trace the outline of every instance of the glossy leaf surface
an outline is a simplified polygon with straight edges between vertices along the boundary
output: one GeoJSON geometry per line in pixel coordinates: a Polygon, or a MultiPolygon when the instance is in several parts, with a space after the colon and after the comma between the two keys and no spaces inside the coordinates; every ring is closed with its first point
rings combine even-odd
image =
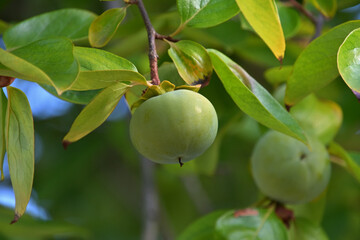
{"type": "Polygon", "coordinates": [[[73,54],[73,46],[70,40],[63,38],[51,38],[38,41],[9,52],[0,49],[0,63],[7,68],[0,67],[0,73],[8,76],[25,79],[26,80],[53,86],[59,94],[70,88],[72,84],[78,75],[79,69],[79,65],[73,54]]]}
{"type": "Polygon", "coordinates": [[[359,60],[360,52],[360,46],[359,42],[360,32],[360,28],[351,32],[346,38],[342,44],[339,49],[337,58],[338,68],[341,76],[350,89],[356,92],[360,93],[360,58],[359,60]]]}
{"type": "Polygon", "coordinates": [[[223,84],[227,92],[240,109],[247,114],[262,124],[268,127],[276,130],[293,137],[303,142],[307,142],[302,130],[299,125],[289,113],[272,97],[270,93],[238,65],[230,59],[221,53],[215,50],[208,50],[215,70],[223,84]]]}
{"type": "Polygon", "coordinates": [[[195,42],[187,40],[183,40],[176,43],[169,43],[171,47],[168,52],[176,67],[180,75],[187,84],[191,85],[195,85],[200,84],[206,86],[210,79],[212,72],[212,66],[210,57],[205,48],[199,44],[195,42]]]}
{"type": "Polygon", "coordinates": [[[181,18],[181,24],[180,28],[186,25],[192,27],[196,27],[200,28],[205,27],[210,27],[222,23],[236,15],[240,11],[234,0],[177,0],[178,11],[179,11],[181,18]]]}
{"type": "Polygon", "coordinates": [[[88,30],[91,23],[97,16],[93,13],[85,10],[75,9],[64,9],[42,14],[31,18],[17,24],[5,32],[3,38],[7,49],[12,49],[20,47],[41,39],[55,37],[67,37],[73,41],[85,39],[88,37],[88,30]]]}
{"type": "Polygon", "coordinates": [[[101,125],[104,122],[114,109],[121,98],[125,93],[129,86],[122,83],[118,83],[113,85],[106,88],[97,95],[81,112],[77,117],[72,125],[70,130],[64,138],[63,141],[65,145],[78,140],[85,136],[101,125]]]}
{"type": "Polygon", "coordinates": [[[117,82],[133,82],[146,85],[146,80],[137,70],[134,64],[127,60],[109,52],[103,50],[83,47],[75,47],[74,53],[80,65],[80,72],[78,77],[70,89],[76,91],[81,91],[105,88],[117,82]]]}
{"type": "Polygon", "coordinates": [[[324,87],[336,78],[339,74],[337,68],[337,53],[340,46],[348,34],[355,29],[360,28],[360,21],[350,21],[334,28],[316,39],[310,43],[297,59],[295,63],[293,72],[288,82],[286,92],[285,103],[290,106],[295,104],[309,94],[324,87]]]}
{"type": "Polygon", "coordinates": [[[89,30],[89,41],[91,46],[100,48],[105,46],[113,37],[119,25],[120,25],[126,14],[126,8],[113,8],[106,11],[96,18],[92,23],[89,30]]]}
{"type": "Polygon", "coordinates": [[[7,99],[2,89],[0,89],[0,141],[1,139],[0,146],[0,165],[1,177],[1,181],[4,180],[3,166],[4,158],[6,150],[5,131],[6,112],[7,110],[7,99]]]}
{"type": "Polygon", "coordinates": [[[269,209],[245,209],[243,210],[233,211],[229,211],[219,218],[216,224],[217,239],[222,240],[252,239],[257,240],[286,240],[288,239],[286,230],[285,226],[279,218],[272,212],[268,213],[269,209]]]}
{"type": "Polygon", "coordinates": [[[276,57],[280,60],[284,59],[285,45],[285,39],[283,31],[275,2],[274,0],[266,0],[262,1],[254,0],[236,0],[237,3],[242,13],[248,22],[254,30],[263,40],[268,46],[276,57]]]}
{"type": "Polygon", "coordinates": [[[34,172],[34,127],[32,115],[29,103],[24,93],[17,89],[12,87],[7,87],[8,97],[8,104],[6,118],[6,144],[10,176],[11,181],[15,196],[16,203],[15,204],[15,216],[13,222],[16,222],[24,213],[29,202],[32,189],[34,172]]]}

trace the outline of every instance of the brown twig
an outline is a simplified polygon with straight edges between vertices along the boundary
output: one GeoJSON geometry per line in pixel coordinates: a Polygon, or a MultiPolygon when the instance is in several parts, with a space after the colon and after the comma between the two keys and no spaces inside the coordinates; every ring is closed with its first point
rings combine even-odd
{"type": "Polygon", "coordinates": [[[324,19],[323,17],[320,13],[319,17],[315,17],[311,12],[304,8],[302,4],[299,3],[295,0],[288,0],[288,1],[291,5],[293,7],[306,17],[314,24],[315,28],[315,32],[311,40],[313,40],[319,36],[320,36],[323,27],[324,19]]]}
{"type": "Polygon", "coordinates": [[[158,73],[158,57],[156,49],[155,39],[159,39],[164,40],[164,39],[175,42],[178,41],[169,36],[162,35],[157,33],[152,25],[149,17],[145,7],[142,0],[126,0],[128,1],[123,0],[128,4],[133,4],[138,6],[139,10],[144,21],[148,36],[149,48],[150,75],[152,82],[152,84],[156,85],[160,85],[160,81],[158,73]]]}

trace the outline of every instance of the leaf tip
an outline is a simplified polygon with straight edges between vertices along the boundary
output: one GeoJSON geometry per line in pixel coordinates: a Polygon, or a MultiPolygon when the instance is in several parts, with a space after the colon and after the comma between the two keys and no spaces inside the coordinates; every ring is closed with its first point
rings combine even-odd
{"type": "Polygon", "coordinates": [[[71,143],[70,141],[64,140],[63,139],[62,144],[64,149],[66,150],[71,143]]]}
{"type": "Polygon", "coordinates": [[[20,214],[19,216],[16,212],[14,218],[10,223],[10,224],[14,224],[15,223],[20,219],[20,214]]]}
{"type": "Polygon", "coordinates": [[[353,90],[352,91],[359,102],[360,102],[360,92],[353,90]]]}
{"type": "Polygon", "coordinates": [[[285,104],[285,107],[288,112],[290,112],[290,110],[292,106],[293,105],[285,104]]]}

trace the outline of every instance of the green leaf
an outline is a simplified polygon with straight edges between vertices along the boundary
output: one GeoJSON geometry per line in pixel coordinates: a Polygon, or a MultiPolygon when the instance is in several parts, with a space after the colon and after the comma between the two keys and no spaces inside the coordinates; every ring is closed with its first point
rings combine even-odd
{"type": "Polygon", "coordinates": [[[61,95],[57,95],[56,89],[48,85],[42,84],[40,86],[53,95],[58,98],[72,103],[85,105],[89,103],[100,91],[98,88],[98,90],[80,91],[75,91],[69,90],[65,92],[64,91],[61,95]]]}
{"type": "Polygon", "coordinates": [[[335,15],[337,8],[337,0],[312,0],[313,5],[324,15],[327,17],[331,18],[332,17],[335,15]]]}
{"type": "Polygon", "coordinates": [[[322,143],[327,144],[333,140],[339,129],[341,125],[343,117],[342,110],[340,106],[336,103],[330,100],[321,100],[317,98],[313,93],[307,97],[293,107],[292,107],[290,112],[293,116],[299,123],[302,128],[309,134],[316,136],[322,143]]]}
{"type": "Polygon", "coordinates": [[[180,75],[187,84],[191,85],[195,85],[200,84],[205,87],[209,83],[212,72],[212,67],[211,60],[205,48],[199,44],[195,42],[187,40],[183,40],[176,43],[169,42],[171,47],[168,51],[169,55],[173,61],[180,75]]]}
{"type": "Polygon", "coordinates": [[[294,222],[292,222],[289,232],[289,240],[327,240],[329,239],[323,229],[319,226],[304,218],[295,218],[294,222]]]}
{"type": "Polygon", "coordinates": [[[307,95],[320,89],[328,84],[332,81],[339,75],[337,67],[337,53],[340,46],[348,34],[355,29],[360,28],[360,21],[351,21],[340,25],[332,29],[328,32],[311,42],[298,58],[295,63],[293,72],[288,82],[287,87],[285,101],[287,105],[291,106],[295,104],[307,95]]]}
{"type": "Polygon", "coordinates": [[[140,84],[147,85],[146,79],[139,73],[137,71],[136,67],[129,61],[116,55],[106,51],[98,49],[81,47],[75,47],[74,53],[80,65],[80,74],[71,87],[71,90],[81,91],[105,88],[115,83],[120,82],[136,83],[140,84]]]}
{"type": "Polygon", "coordinates": [[[77,117],[72,125],[70,130],[64,138],[63,140],[64,146],[65,146],[80,139],[88,134],[101,125],[108,117],[115,108],[121,98],[125,93],[129,86],[122,83],[118,83],[104,89],[85,107],[77,117]]]}
{"type": "Polygon", "coordinates": [[[337,3],[338,9],[342,9],[347,8],[360,4],[360,0],[337,0],[337,3]]]}
{"type": "Polygon", "coordinates": [[[300,29],[301,23],[301,19],[298,11],[291,7],[285,6],[279,3],[278,5],[277,3],[279,17],[280,17],[281,26],[282,26],[285,38],[289,38],[295,36],[300,29]]]}
{"type": "Polygon", "coordinates": [[[167,80],[176,85],[177,86],[184,85],[185,83],[184,81],[179,74],[176,67],[173,63],[168,62],[164,62],[158,69],[159,77],[162,81],[167,80]]]}
{"type": "Polygon", "coordinates": [[[233,211],[229,211],[219,218],[216,224],[217,239],[222,240],[236,240],[240,239],[259,240],[286,240],[288,239],[286,230],[285,226],[279,218],[275,214],[272,209],[244,209],[246,210],[233,211]]]}
{"type": "Polygon", "coordinates": [[[307,141],[302,130],[298,124],[288,112],[280,105],[278,101],[274,99],[268,91],[264,88],[244,70],[238,65],[230,59],[221,53],[215,50],[208,50],[215,70],[229,95],[242,111],[262,124],[268,127],[276,130],[293,137],[307,144],[307,141]]]}
{"type": "Polygon", "coordinates": [[[275,56],[277,58],[281,61],[284,57],[285,49],[285,39],[283,31],[275,2],[274,0],[266,0],[262,1],[254,0],[236,0],[237,3],[242,13],[248,22],[254,30],[263,40],[271,50],[275,56]]]}
{"type": "Polygon", "coordinates": [[[187,227],[180,235],[177,239],[178,240],[209,240],[214,239],[215,231],[215,225],[219,217],[220,217],[226,212],[224,211],[215,211],[203,217],[202,217],[187,227]]]}
{"type": "Polygon", "coordinates": [[[34,166],[34,127],[32,115],[29,103],[24,93],[18,89],[11,87],[7,87],[8,97],[8,102],[6,118],[6,144],[10,176],[11,181],[15,196],[16,203],[15,204],[15,217],[13,222],[16,222],[24,213],[29,202],[33,184],[34,166]]]}
{"type": "Polygon", "coordinates": [[[337,60],[339,73],[345,82],[349,87],[352,91],[360,93],[360,62],[359,57],[360,51],[360,45],[358,41],[360,34],[360,27],[351,32],[346,38],[340,47],[338,51],[337,60]]]}
{"type": "Polygon", "coordinates": [[[194,0],[177,0],[177,4],[179,13],[181,17],[181,24],[179,30],[186,26],[193,27],[202,28],[214,26],[219,24],[228,20],[234,16],[240,11],[234,0],[194,0]]]}
{"type": "Polygon", "coordinates": [[[293,70],[293,66],[282,66],[281,68],[277,67],[271,68],[266,70],[264,74],[265,79],[266,79],[271,85],[276,86],[280,85],[282,83],[286,83],[289,78],[293,70]]]}
{"type": "Polygon", "coordinates": [[[79,71],[79,65],[73,54],[73,46],[70,40],[63,38],[51,38],[37,41],[17,49],[11,52],[8,52],[0,49],[0,63],[4,65],[7,68],[0,68],[0,74],[35,82],[41,84],[45,84],[53,86],[59,94],[70,88],[77,76],[79,71]]]}
{"type": "Polygon", "coordinates": [[[91,46],[99,48],[103,47],[111,40],[126,14],[126,7],[122,8],[116,8],[110,9],[106,11],[96,18],[92,23],[89,30],[89,41],[91,46]]]}
{"type": "Polygon", "coordinates": [[[360,184],[360,165],[358,165],[348,152],[344,149],[338,144],[334,142],[331,142],[328,147],[328,150],[331,156],[334,157],[338,158],[337,161],[339,160],[342,161],[340,165],[346,169],[360,184]]]}
{"type": "Polygon", "coordinates": [[[63,9],[42,14],[31,18],[17,24],[5,32],[3,38],[7,49],[11,49],[20,47],[41,39],[56,37],[66,37],[74,41],[83,40],[88,37],[88,30],[92,21],[96,18],[95,14],[86,10],[74,9],[63,9]]]}
{"type": "Polygon", "coordinates": [[[1,177],[1,181],[4,180],[3,166],[4,158],[6,150],[5,129],[6,115],[7,108],[7,104],[8,102],[6,97],[2,89],[0,89],[0,136],[1,140],[0,145],[0,165],[1,177]]]}

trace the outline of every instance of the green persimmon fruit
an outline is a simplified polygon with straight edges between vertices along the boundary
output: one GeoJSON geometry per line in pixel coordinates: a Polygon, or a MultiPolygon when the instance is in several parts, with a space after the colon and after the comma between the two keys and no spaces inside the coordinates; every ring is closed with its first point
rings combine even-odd
{"type": "Polygon", "coordinates": [[[328,153],[324,145],[316,138],[308,138],[310,147],[293,138],[276,131],[269,131],[259,140],[254,149],[251,158],[252,173],[256,184],[263,193],[269,197],[280,202],[295,204],[309,202],[319,195],[326,187],[329,181],[331,170],[331,166],[328,153]]]}
{"type": "Polygon", "coordinates": [[[135,110],[130,122],[130,134],[131,140],[136,149],[145,157],[157,163],[182,163],[200,156],[213,142],[217,134],[218,122],[216,113],[214,108],[208,99],[198,93],[188,90],[176,90],[148,99],[135,110]]]}

